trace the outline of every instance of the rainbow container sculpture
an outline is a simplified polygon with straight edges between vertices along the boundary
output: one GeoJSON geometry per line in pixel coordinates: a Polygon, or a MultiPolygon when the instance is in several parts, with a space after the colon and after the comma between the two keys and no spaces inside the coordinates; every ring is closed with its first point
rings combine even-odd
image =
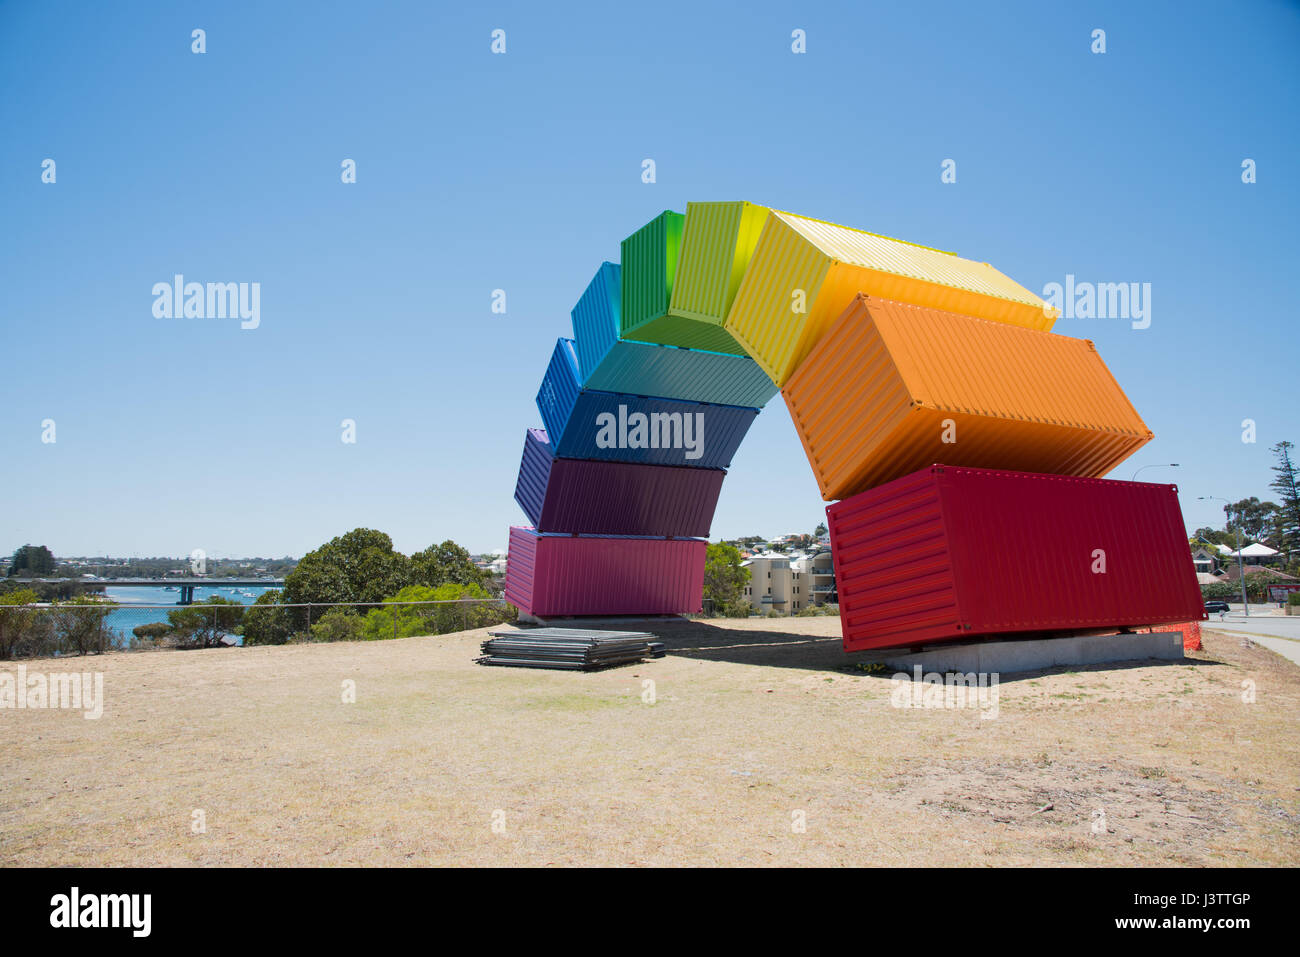
{"type": "MultiPolygon", "coordinates": [[[[1092,629],[1160,623],[1200,614],[1174,488],[1099,481],[1152,437],[1089,341],[1049,334],[1057,313],[1030,291],[986,262],[747,202],[705,202],[661,213],[620,242],[621,263],[603,262],[571,314],[575,339],[557,341],[536,400],[546,429],[528,431],[515,494],[535,528],[512,528],[506,578],[506,597],[532,617],[693,613],[700,609],[706,542],[723,476],[759,410],[780,386],[822,493],[830,501],[831,549],[848,615],[841,618],[846,650],[903,646],[921,640],[1079,627],[1092,629]],[[952,557],[996,536],[980,522],[1065,522],[1072,538],[1051,541],[1050,583],[1007,572],[985,576],[974,589],[952,557]],[[1141,550],[1141,601],[1093,578],[1089,528],[1114,539],[1122,563],[1141,550]],[[1025,614],[1027,588],[1088,593],[1087,613],[1025,614]],[[961,483],[960,509],[924,506],[950,480],[961,483]],[[958,607],[925,590],[926,575],[951,584],[958,607]],[[900,578],[887,555],[877,558],[882,543],[915,564],[900,578]],[[1031,491],[1038,518],[1016,515],[1016,496],[1031,491]],[[1157,514],[1160,534],[1132,533],[1157,514]]],[[[1032,558],[1014,557],[1020,571],[1034,568],[1032,558]]]]}

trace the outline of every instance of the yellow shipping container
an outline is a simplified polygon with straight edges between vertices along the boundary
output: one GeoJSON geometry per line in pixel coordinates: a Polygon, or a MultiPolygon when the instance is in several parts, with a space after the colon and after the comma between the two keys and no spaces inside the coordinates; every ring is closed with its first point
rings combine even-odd
{"type": "Polygon", "coordinates": [[[1102,477],[1153,438],[1091,342],[935,309],[857,295],[781,390],[826,501],[844,498],[936,463],[1077,476],[1102,477]]]}
{"type": "Polygon", "coordinates": [[[971,261],[949,253],[784,212],[770,212],[724,326],[778,385],[783,385],[857,293],[861,293],[1040,330],[1050,330],[1058,313],[1041,299],[988,264],[971,261]]]}

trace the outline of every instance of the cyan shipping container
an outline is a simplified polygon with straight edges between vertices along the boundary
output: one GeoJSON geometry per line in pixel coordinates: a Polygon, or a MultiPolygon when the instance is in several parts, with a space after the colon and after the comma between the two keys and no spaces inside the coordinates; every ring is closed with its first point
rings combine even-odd
{"type": "Polygon", "coordinates": [[[578,360],[572,339],[559,339],[537,397],[537,403],[556,458],[593,459],[700,468],[727,468],[758,413],[758,408],[685,401],[649,395],[639,395],[584,389],[579,384],[578,360]]]}
{"type": "Polygon", "coordinates": [[[755,361],[747,356],[620,339],[620,265],[604,262],[571,312],[581,384],[584,388],[760,408],[777,392],[775,384],[755,361]]]}
{"type": "Polygon", "coordinates": [[[720,469],[687,468],[580,459],[555,459],[545,430],[527,430],[515,498],[539,532],[552,532],[675,537],[708,537],[725,472],[720,469]]]}

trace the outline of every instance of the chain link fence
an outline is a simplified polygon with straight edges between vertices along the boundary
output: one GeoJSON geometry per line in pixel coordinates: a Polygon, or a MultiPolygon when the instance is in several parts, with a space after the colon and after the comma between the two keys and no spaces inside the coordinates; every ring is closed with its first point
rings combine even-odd
{"type": "Polygon", "coordinates": [[[183,605],[122,604],[82,597],[68,602],[0,606],[0,660],[104,653],[108,651],[204,648],[229,646],[384,639],[443,634],[481,628],[516,620],[518,609],[499,598],[367,603],[242,604],[205,602],[183,605]]]}

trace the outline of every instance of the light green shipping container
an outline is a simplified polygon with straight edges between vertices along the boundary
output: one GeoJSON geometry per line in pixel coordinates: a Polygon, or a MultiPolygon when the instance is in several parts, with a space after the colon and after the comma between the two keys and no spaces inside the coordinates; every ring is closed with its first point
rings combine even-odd
{"type": "Polygon", "coordinates": [[[690,203],[686,216],[667,210],[622,242],[622,309],[619,334],[626,339],[740,355],[748,354],[722,325],[768,210],[746,203],[690,203]]]}

